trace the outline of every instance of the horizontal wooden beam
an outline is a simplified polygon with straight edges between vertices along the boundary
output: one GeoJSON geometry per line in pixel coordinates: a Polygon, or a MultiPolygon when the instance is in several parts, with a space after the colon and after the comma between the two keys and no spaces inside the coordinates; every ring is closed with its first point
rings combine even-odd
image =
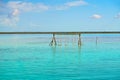
{"type": "Polygon", "coordinates": [[[85,31],[87,32],[0,32],[0,34],[51,34],[64,35],[70,35],[83,34],[120,34],[120,31],[116,32],[118,31],[108,31],[110,32],[106,31],[95,31],[97,32],[93,31],[95,32],[90,31],[92,32],[88,31],[90,32],[85,31]]]}

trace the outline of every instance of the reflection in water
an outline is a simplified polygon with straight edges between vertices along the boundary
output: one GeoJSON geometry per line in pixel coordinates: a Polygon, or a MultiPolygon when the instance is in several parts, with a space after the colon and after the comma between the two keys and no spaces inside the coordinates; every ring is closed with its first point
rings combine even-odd
{"type": "Polygon", "coordinates": [[[56,61],[55,60],[56,52],[56,46],[51,46],[50,45],[53,56],[53,58],[52,62],[56,61]]]}
{"type": "Polygon", "coordinates": [[[66,46],[62,46],[64,47],[58,46],[50,46],[52,54],[52,63],[56,62],[57,56],[55,55],[59,55],[60,56],[64,54],[62,53],[66,53],[63,55],[68,55],[65,57],[69,57],[74,54],[75,56],[76,54],[76,59],[78,63],[78,65],[81,61],[81,51],[82,45],[80,46],[72,46],[74,47],[66,46]],[[71,52],[72,51],[74,52],[71,52]]]}
{"type": "Polygon", "coordinates": [[[98,37],[96,37],[96,47],[98,43],[98,37]]]}
{"type": "Polygon", "coordinates": [[[80,64],[81,58],[81,51],[82,45],[80,46],[78,46],[78,61],[80,64]]]}

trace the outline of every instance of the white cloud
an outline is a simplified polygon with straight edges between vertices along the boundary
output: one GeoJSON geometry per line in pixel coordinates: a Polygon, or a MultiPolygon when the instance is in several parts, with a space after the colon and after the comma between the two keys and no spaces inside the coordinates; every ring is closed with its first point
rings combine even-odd
{"type": "Polygon", "coordinates": [[[11,15],[14,16],[18,16],[20,12],[19,11],[18,9],[14,9],[14,10],[11,15]]]}
{"type": "Polygon", "coordinates": [[[86,2],[82,0],[78,0],[78,1],[69,2],[64,5],[71,7],[74,6],[79,6],[88,4],[86,2]]]}
{"type": "Polygon", "coordinates": [[[120,13],[118,13],[115,17],[115,18],[120,19],[120,13]]]}
{"type": "Polygon", "coordinates": [[[98,14],[95,14],[90,17],[94,19],[98,19],[102,18],[102,16],[98,14]]]}
{"type": "Polygon", "coordinates": [[[36,12],[40,12],[46,10],[50,9],[49,8],[49,7],[41,3],[34,4],[29,2],[14,1],[10,1],[6,3],[3,3],[1,0],[0,5],[0,24],[4,25],[8,25],[15,26],[19,20],[19,17],[20,13],[28,12],[32,11],[36,12]]]}
{"type": "Polygon", "coordinates": [[[7,17],[0,17],[0,24],[6,26],[16,26],[18,21],[19,21],[19,18],[17,17],[11,17],[13,18],[7,17]]]}
{"type": "Polygon", "coordinates": [[[17,1],[10,1],[12,2],[8,2],[8,4],[7,4],[9,8],[16,9],[17,9],[24,12],[31,11],[35,10],[34,11],[38,10],[36,11],[48,10],[49,7],[41,3],[34,4],[29,2],[25,2],[17,1]]]}
{"type": "Polygon", "coordinates": [[[81,6],[87,5],[88,3],[83,0],[75,0],[77,1],[68,2],[63,5],[59,6],[56,7],[56,10],[64,10],[70,8],[70,7],[81,6]]]}

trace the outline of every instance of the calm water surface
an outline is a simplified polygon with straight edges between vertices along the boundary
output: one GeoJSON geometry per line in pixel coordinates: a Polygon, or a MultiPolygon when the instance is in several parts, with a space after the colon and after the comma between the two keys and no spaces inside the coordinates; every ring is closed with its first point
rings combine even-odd
{"type": "Polygon", "coordinates": [[[1,38],[0,47],[0,80],[120,80],[120,39],[115,39],[111,38],[111,42],[109,38],[107,43],[107,40],[101,41],[102,39],[99,40],[97,44],[94,40],[92,42],[91,40],[87,41],[82,40],[82,42],[83,42],[81,47],[78,47],[76,43],[70,44],[61,43],[61,46],[52,47],[48,45],[50,41],[43,43],[39,42],[38,38],[33,38],[27,39],[29,38],[24,39],[20,39],[17,37],[12,38],[12,40],[9,36],[9,38],[1,38]]]}

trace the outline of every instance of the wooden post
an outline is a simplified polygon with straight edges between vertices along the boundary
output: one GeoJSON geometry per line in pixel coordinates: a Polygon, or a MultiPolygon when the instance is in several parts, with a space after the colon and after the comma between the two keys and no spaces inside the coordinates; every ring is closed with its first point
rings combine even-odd
{"type": "Polygon", "coordinates": [[[57,45],[55,35],[54,33],[53,36],[52,40],[49,45],[52,46],[56,46],[57,45]]]}
{"type": "Polygon", "coordinates": [[[98,37],[96,37],[96,46],[98,43],[98,37]]]}
{"type": "Polygon", "coordinates": [[[78,42],[78,46],[81,46],[81,34],[79,34],[78,42]]]}

